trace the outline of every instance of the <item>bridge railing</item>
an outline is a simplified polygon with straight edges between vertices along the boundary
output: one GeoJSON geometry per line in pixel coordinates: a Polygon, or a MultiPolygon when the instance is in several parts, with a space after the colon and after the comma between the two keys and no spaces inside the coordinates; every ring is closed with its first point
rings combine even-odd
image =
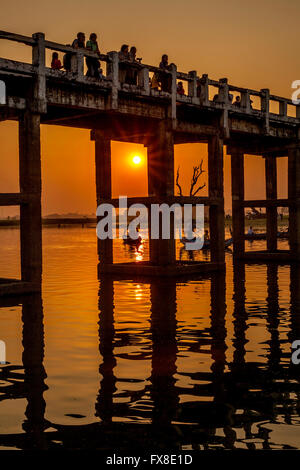
{"type": "Polygon", "coordinates": [[[199,77],[196,71],[191,71],[187,73],[177,71],[176,64],[171,64],[168,70],[163,70],[157,67],[138,62],[120,61],[118,53],[114,51],[99,55],[85,49],[74,49],[73,47],[46,40],[43,33],[37,33],[29,37],[0,30],[0,39],[18,42],[32,47],[32,64],[1,59],[2,68],[20,73],[37,75],[36,99],[41,103],[40,109],[46,109],[46,77],[64,77],[68,79],[91,83],[97,86],[111,87],[111,108],[117,108],[119,92],[127,92],[166,99],[171,101],[171,117],[176,120],[177,103],[182,103],[222,109],[227,113],[246,114],[258,116],[264,120],[266,128],[268,128],[270,119],[284,121],[299,122],[300,116],[300,106],[295,104],[289,99],[270,94],[268,89],[255,90],[243,88],[231,85],[225,77],[219,80],[211,80],[206,73],[199,77]],[[46,50],[70,54],[71,66],[71,71],[59,71],[46,67],[46,50]],[[97,59],[106,64],[105,74],[100,79],[85,77],[85,58],[97,59]],[[164,74],[170,76],[168,88],[164,90],[152,87],[151,73],[161,77],[164,74]],[[182,95],[177,93],[177,86],[179,81],[184,82],[185,93],[182,95]],[[129,84],[125,78],[129,71],[134,80],[129,84]]]}

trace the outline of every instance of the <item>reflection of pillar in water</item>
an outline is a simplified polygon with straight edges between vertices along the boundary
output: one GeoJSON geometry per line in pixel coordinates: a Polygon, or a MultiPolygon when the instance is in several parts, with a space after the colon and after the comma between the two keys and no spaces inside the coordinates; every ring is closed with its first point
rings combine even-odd
{"type": "Polygon", "coordinates": [[[279,328],[279,301],[278,297],[279,293],[278,280],[278,265],[274,264],[268,264],[267,267],[267,287],[268,291],[267,298],[267,327],[271,337],[270,340],[270,349],[268,357],[269,367],[276,371],[280,366],[281,351],[280,347],[279,328]]]}
{"type": "Polygon", "coordinates": [[[177,345],[176,338],[176,311],[177,307],[176,300],[176,283],[170,280],[158,279],[151,283],[151,322],[152,344],[153,353],[152,354],[151,393],[154,408],[152,423],[158,425],[169,425],[176,415],[178,403],[178,393],[176,392],[174,375],[177,371],[176,364],[177,345]]]}
{"type": "Polygon", "coordinates": [[[233,312],[234,322],[233,320],[234,328],[234,334],[233,345],[234,349],[233,356],[233,369],[239,369],[245,362],[245,353],[246,355],[245,345],[247,342],[246,338],[247,322],[247,318],[248,316],[245,307],[246,292],[245,285],[245,264],[241,263],[235,262],[233,266],[234,271],[233,274],[233,283],[234,291],[233,295],[234,305],[233,312]]]}
{"type": "Polygon", "coordinates": [[[226,285],[225,272],[218,272],[212,274],[211,281],[211,328],[210,328],[212,340],[211,349],[212,360],[214,361],[211,367],[213,375],[212,381],[213,383],[215,401],[222,401],[224,393],[224,373],[226,358],[226,333],[227,333],[225,325],[226,305],[226,285]]]}
{"type": "MultiPolygon", "coordinates": [[[[288,334],[288,338],[291,345],[295,340],[300,340],[300,272],[298,264],[291,264],[290,271],[290,329],[288,334]]],[[[290,365],[290,373],[289,378],[295,378],[295,380],[299,381],[299,365],[294,365],[291,360],[290,365]]],[[[299,405],[298,406],[300,410],[300,395],[298,401],[299,405]]],[[[294,350],[290,350],[290,354],[291,356],[294,350]]]]}
{"type": "Polygon", "coordinates": [[[101,384],[95,407],[96,409],[96,416],[100,417],[103,422],[108,423],[112,421],[113,413],[113,394],[116,389],[116,378],[114,375],[113,370],[116,365],[116,360],[113,352],[114,332],[114,291],[113,280],[109,278],[104,277],[100,280],[99,299],[99,350],[102,357],[102,362],[99,368],[99,371],[102,376],[101,384]]]}
{"type": "Polygon", "coordinates": [[[300,340],[300,272],[299,265],[295,264],[291,264],[290,271],[290,305],[291,323],[291,327],[289,335],[289,339],[292,343],[295,340],[300,340]]]}
{"type": "Polygon", "coordinates": [[[24,297],[22,312],[23,330],[23,346],[24,348],[22,357],[23,361],[25,379],[24,381],[28,403],[25,414],[27,419],[22,426],[30,438],[30,447],[45,448],[44,439],[45,419],[44,417],[46,404],[43,395],[43,393],[47,388],[44,382],[46,375],[43,364],[44,354],[44,336],[43,313],[42,299],[40,294],[33,294],[24,297]]]}

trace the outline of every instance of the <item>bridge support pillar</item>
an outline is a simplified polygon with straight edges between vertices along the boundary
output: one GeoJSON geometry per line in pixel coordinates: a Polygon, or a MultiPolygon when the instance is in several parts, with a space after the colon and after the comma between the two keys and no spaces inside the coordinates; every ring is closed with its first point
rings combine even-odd
{"type": "Polygon", "coordinates": [[[209,188],[209,197],[219,199],[218,205],[210,205],[209,210],[210,238],[211,248],[211,261],[218,263],[225,263],[224,240],[224,226],[225,222],[224,213],[224,200],[223,177],[223,139],[219,138],[219,136],[214,136],[209,140],[208,147],[208,166],[209,188]]]}
{"type": "Polygon", "coordinates": [[[19,120],[19,171],[20,189],[21,195],[25,196],[26,200],[20,206],[20,229],[21,251],[21,269],[22,281],[27,281],[41,284],[42,268],[42,230],[41,207],[41,166],[40,143],[40,115],[26,110],[21,116],[19,120]]]}
{"type": "Polygon", "coordinates": [[[231,152],[231,175],[232,197],[232,211],[233,249],[234,257],[238,258],[243,256],[245,251],[245,240],[244,236],[245,230],[245,222],[243,202],[244,202],[244,153],[238,149],[233,149],[231,152]]]}
{"type": "Polygon", "coordinates": [[[300,148],[298,147],[296,148],[290,148],[288,152],[288,197],[290,202],[289,209],[289,240],[291,253],[293,260],[300,261],[300,148]]]}
{"type": "MultiPolygon", "coordinates": [[[[96,184],[97,207],[103,199],[108,200],[112,198],[111,169],[111,141],[110,137],[106,137],[101,131],[95,130],[92,137],[95,142],[95,162],[96,184]]],[[[113,241],[111,237],[104,240],[98,239],[98,255],[100,264],[113,264],[113,241]]]]}
{"type": "MultiPolygon", "coordinates": [[[[277,161],[275,156],[271,155],[267,155],[265,158],[265,168],[266,190],[266,199],[277,199],[277,161]]],[[[277,206],[266,207],[266,225],[267,247],[267,251],[273,252],[277,250],[277,233],[278,229],[277,216],[277,206]]]]}
{"type": "MultiPolygon", "coordinates": [[[[154,137],[148,145],[148,195],[158,197],[163,204],[165,198],[169,196],[174,196],[174,143],[171,125],[168,121],[161,121],[158,126],[154,137]]],[[[151,231],[149,234],[150,256],[150,262],[156,265],[168,265],[176,263],[176,258],[174,234],[174,221],[171,216],[170,239],[161,239],[162,221],[160,218],[160,240],[151,239],[151,231]]]]}

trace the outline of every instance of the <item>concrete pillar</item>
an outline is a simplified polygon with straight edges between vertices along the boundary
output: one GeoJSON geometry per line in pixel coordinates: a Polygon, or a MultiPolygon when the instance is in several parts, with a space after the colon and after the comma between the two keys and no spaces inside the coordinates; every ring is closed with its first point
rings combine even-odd
{"type": "Polygon", "coordinates": [[[20,205],[20,228],[21,250],[21,270],[22,280],[41,283],[42,267],[42,238],[41,203],[41,167],[40,144],[40,115],[27,111],[19,118],[19,170],[20,190],[21,194],[28,196],[28,203],[20,205]]]}
{"type": "MultiPolygon", "coordinates": [[[[161,200],[160,204],[164,202],[166,197],[174,195],[174,145],[172,128],[169,120],[165,121],[161,121],[157,126],[154,136],[148,146],[148,195],[157,197],[161,200]]],[[[149,236],[150,254],[150,261],[155,264],[163,265],[168,264],[174,264],[176,260],[175,245],[175,241],[172,237],[168,240],[158,239],[160,240],[152,240],[149,236]]],[[[172,224],[171,225],[171,233],[172,231],[172,224]]]]}
{"type": "Polygon", "coordinates": [[[219,199],[218,205],[210,206],[209,211],[210,238],[211,246],[211,262],[225,263],[224,238],[225,219],[224,214],[224,198],[223,175],[223,141],[219,136],[215,136],[210,139],[208,145],[208,167],[209,189],[209,197],[219,199]]]}
{"type": "MultiPolygon", "coordinates": [[[[95,141],[95,161],[97,208],[103,199],[111,199],[112,195],[111,182],[111,142],[110,137],[106,137],[102,132],[95,130],[92,137],[95,141]]],[[[109,264],[113,263],[113,240],[111,239],[102,240],[98,239],[98,255],[100,264],[109,264]]]]}
{"type": "MultiPolygon", "coordinates": [[[[265,168],[266,190],[266,199],[277,199],[277,162],[275,156],[267,155],[265,158],[265,168]]],[[[277,250],[277,233],[278,229],[277,216],[277,207],[267,207],[266,211],[267,221],[267,250],[272,251],[272,252],[277,250]]]]}
{"type": "Polygon", "coordinates": [[[231,175],[232,197],[232,218],[233,240],[233,250],[234,256],[238,258],[244,254],[245,248],[245,240],[244,236],[245,230],[245,222],[243,202],[244,200],[244,155],[239,149],[233,149],[231,152],[231,175]]]}
{"type": "Polygon", "coordinates": [[[300,148],[294,147],[296,148],[290,148],[288,152],[288,197],[290,201],[289,212],[289,235],[290,249],[295,260],[300,261],[300,148]]]}

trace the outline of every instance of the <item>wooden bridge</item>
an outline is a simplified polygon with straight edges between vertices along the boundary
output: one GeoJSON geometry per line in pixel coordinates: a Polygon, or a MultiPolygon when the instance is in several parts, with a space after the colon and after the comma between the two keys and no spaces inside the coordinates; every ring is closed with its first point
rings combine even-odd
{"type": "Polygon", "coordinates": [[[30,37],[0,31],[0,39],[22,43],[32,48],[32,63],[24,63],[0,58],[0,88],[6,92],[0,106],[0,120],[15,120],[19,122],[19,142],[20,192],[16,194],[0,194],[0,205],[20,205],[21,265],[22,277],[20,281],[0,280],[0,293],[9,293],[40,289],[42,267],[40,123],[90,129],[95,148],[97,205],[104,201],[117,205],[117,201],[112,199],[111,184],[111,140],[139,143],[148,147],[148,198],[129,198],[128,203],[141,202],[148,206],[153,202],[206,204],[209,208],[211,247],[211,258],[209,262],[180,262],[176,260],[175,240],[150,240],[150,261],[141,263],[113,263],[113,240],[98,241],[99,271],[103,272],[151,275],[172,275],[198,273],[203,271],[224,269],[224,221],[223,146],[231,156],[234,258],[276,260],[283,261],[300,260],[300,143],[299,139],[300,109],[290,100],[270,94],[269,89],[253,90],[230,85],[226,79],[212,80],[205,74],[199,77],[196,71],[180,73],[172,63],[168,72],[145,64],[126,62],[121,67],[135,68],[138,82],[134,85],[120,82],[120,65],[118,53],[113,51],[99,57],[106,67],[103,78],[96,79],[85,76],[85,57],[99,58],[96,54],[83,49],[75,49],[45,39],[44,33],[37,33],[30,37]],[[174,195],[174,143],[208,143],[208,172],[209,190],[208,197],[180,197],[174,195]],[[267,250],[260,252],[245,252],[244,233],[244,210],[248,207],[265,207],[267,215],[267,250]],[[265,159],[266,177],[266,200],[244,201],[244,154],[258,155],[265,159]],[[277,250],[277,207],[289,207],[289,233],[290,251],[277,250]],[[288,155],[288,199],[277,199],[276,158],[288,155]],[[71,54],[71,72],[53,70],[46,66],[46,54],[48,50],[71,54]],[[156,72],[170,74],[172,88],[167,92],[151,89],[149,77],[156,72]],[[177,83],[180,79],[187,84],[188,95],[177,95],[177,83]],[[240,107],[232,103],[231,96],[240,96],[240,107]]]}

